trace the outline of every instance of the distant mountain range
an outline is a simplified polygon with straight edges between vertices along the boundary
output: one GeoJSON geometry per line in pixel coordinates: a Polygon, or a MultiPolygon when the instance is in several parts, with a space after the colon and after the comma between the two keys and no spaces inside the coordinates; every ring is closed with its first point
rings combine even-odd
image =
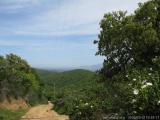
{"type": "Polygon", "coordinates": [[[95,64],[97,65],[85,66],[80,66],[79,69],[83,69],[92,71],[96,71],[102,68],[103,65],[101,64],[95,64]]]}
{"type": "Polygon", "coordinates": [[[49,71],[60,72],[73,70],[78,69],[82,69],[92,71],[96,71],[102,68],[103,65],[101,64],[97,64],[95,65],[85,66],[73,67],[59,68],[51,68],[53,69],[49,68],[41,68],[39,69],[44,69],[49,71]]]}

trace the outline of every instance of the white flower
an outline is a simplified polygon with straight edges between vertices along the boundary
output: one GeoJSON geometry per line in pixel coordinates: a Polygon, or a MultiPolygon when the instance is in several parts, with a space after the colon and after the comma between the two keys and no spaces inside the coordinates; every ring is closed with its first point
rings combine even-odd
{"type": "Polygon", "coordinates": [[[157,10],[157,7],[153,8],[156,10],[157,10]]]}
{"type": "Polygon", "coordinates": [[[115,93],[114,97],[118,97],[115,93]]]}
{"type": "Polygon", "coordinates": [[[136,99],[132,99],[132,103],[135,103],[136,101],[136,99]]]}
{"type": "Polygon", "coordinates": [[[138,113],[135,111],[133,111],[133,113],[138,113]]]}
{"type": "Polygon", "coordinates": [[[147,82],[149,83],[146,83],[147,86],[152,86],[154,84],[147,82]]]}
{"type": "Polygon", "coordinates": [[[118,58],[115,58],[114,60],[117,64],[119,62],[118,58]]]}
{"type": "Polygon", "coordinates": [[[140,92],[139,91],[138,89],[134,89],[133,92],[134,95],[136,95],[140,92]]]}
{"type": "Polygon", "coordinates": [[[143,85],[141,88],[143,89],[147,87],[147,85],[143,85]]]}
{"type": "Polygon", "coordinates": [[[130,75],[126,75],[127,79],[129,76],[130,75]]]}
{"type": "Polygon", "coordinates": [[[134,78],[133,81],[136,81],[136,78],[134,78]]]}
{"type": "Polygon", "coordinates": [[[79,115],[81,115],[81,112],[78,112],[79,115]]]}
{"type": "Polygon", "coordinates": [[[148,73],[149,76],[153,75],[151,74],[153,73],[148,73]]]}
{"type": "Polygon", "coordinates": [[[149,83],[144,84],[146,85],[141,86],[142,89],[146,88],[148,86],[152,86],[154,84],[147,82],[149,83]]]}
{"type": "Polygon", "coordinates": [[[132,61],[135,59],[131,58],[129,59],[132,61]]]}
{"type": "Polygon", "coordinates": [[[151,66],[150,71],[152,71],[153,70],[151,66]]]}
{"type": "Polygon", "coordinates": [[[92,104],[90,107],[93,108],[92,104]]]}
{"type": "Polygon", "coordinates": [[[153,58],[152,60],[153,62],[156,61],[156,58],[153,58]]]}
{"type": "Polygon", "coordinates": [[[160,100],[159,99],[158,104],[160,104],[160,100]]]}
{"type": "Polygon", "coordinates": [[[88,104],[89,103],[85,103],[86,107],[88,104]]]}
{"type": "Polygon", "coordinates": [[[77,109],[79,106],[76,106],[77,109]]]}
{"type": "Polygon", "coordinates": [[[133,84],[130,83],[127,85],[131,86],[133,84]]]}

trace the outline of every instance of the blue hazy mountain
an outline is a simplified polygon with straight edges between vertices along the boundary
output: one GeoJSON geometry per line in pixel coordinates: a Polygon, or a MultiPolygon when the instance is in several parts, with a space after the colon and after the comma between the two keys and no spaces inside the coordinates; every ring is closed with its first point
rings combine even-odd
{"type": "Polygon", "coordinates": [[[39,68],[37,69],[42,69],[50,71],[59,72],[68,71],[78,69],[82,69],[92,71],[96,71],[102,68],[102,64],[98,64],[94,65],[83,66],[75,67],[66,67],[62,68],[64,67],[58,68],[53,68],[55,67],[51,68],[39,68]]]}

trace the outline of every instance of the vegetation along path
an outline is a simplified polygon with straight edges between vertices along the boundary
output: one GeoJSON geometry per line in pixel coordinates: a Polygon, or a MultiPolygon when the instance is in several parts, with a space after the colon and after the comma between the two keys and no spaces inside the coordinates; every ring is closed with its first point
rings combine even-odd
{"type": "Polygon", "coordinates": [[[64,115],[60,115],[54,111],[52,110],[53,106],[54,105],[50,103],[46,105],[39,105],[32,108],[20,119],[23,120],[69,120],[69,117],[64,115]]]}

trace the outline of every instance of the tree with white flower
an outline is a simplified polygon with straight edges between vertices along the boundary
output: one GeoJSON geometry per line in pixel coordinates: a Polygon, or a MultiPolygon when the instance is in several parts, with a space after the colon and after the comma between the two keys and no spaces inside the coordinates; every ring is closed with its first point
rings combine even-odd
{"type": "Polygon", "coordinates": [[[138,89],[134,89],[133,92],[134,95],[138,95],[139,91],[138,89]]]}
{"type": "Polygon", "coordinates": [[[108,95],[106,95],[108,99],[106,106],[107,107],[103,106],[106,111],[115,111],[123,115],[147,115],[148,113],[152,115],[160,115],[160,105],[156,105],[160,99],[160,78],[159,80],[160,72],[160,16],[159,12],[160,8],[160,0],[151,0],[143,4],[139,4],[139,8],[135,12],[133,15],[129,16],[124,12],[121,11],[105,14],[100,24],[101,29],[100,33],[98,37],[100,41],[95,41],[95,43],[98,43],[98,50],[97,54],[105,57],[103,68],[99,72],[101,81],[104,81],[106,88],[108,88],[108,95]],[[114,96],[116,93],[117,97],[114,96]]]}

